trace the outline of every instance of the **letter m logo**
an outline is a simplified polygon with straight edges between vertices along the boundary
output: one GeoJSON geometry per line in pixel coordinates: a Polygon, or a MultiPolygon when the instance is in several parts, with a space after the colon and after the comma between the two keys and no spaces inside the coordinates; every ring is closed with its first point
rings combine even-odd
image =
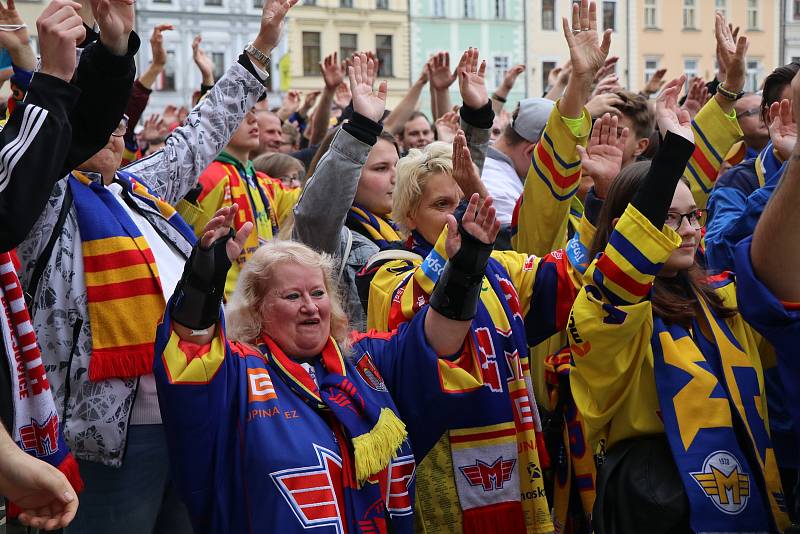
{"type": "Polygon", "coordinates": [[[510,480],[512,475],[516,459],[506,460],[501,456],[490,465],[479,460],[472,465],[458,467],[471,486],[481,486],[485,492],[503,488],[504,483],[510,480]]]}

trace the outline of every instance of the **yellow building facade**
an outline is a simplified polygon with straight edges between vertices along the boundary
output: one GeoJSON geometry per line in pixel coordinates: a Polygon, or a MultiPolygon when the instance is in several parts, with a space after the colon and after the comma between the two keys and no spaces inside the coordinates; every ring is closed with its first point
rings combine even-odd
{"type": "MultiPolygon", "coordinates": [[[[327,55],[337,50],[341,56],[357,51],[373,51],[380,57],[382,66],[379,79],[386,79],[389,86],[388,107],[396,105],[409,88],[409,34],[407,0],[305,0],[292,9],[288,23],[287,41],[290,64],[281,73],[289,72],[288,87],[306,92],[321,89],[324,84],[317,64],[327,55]]],[[[282,86],[288,81],[282,79],[282,86]]]]}
{"type": "Polygon", "coordinates": [[[689,76],[698,75],[707,80],[713,79],[717,70],[715,49],[714,14],[717,9],[749,36],[750,43],[747,59],[747,80],[745,89],[749,91],[758,90],[763,80],[779,63],[780,37],[780,0],[636,0],[636,32],[632,34],[631,52],[637,59],[634,63],[631,78],[641,85],[659,68],[667,68],[667,77],[674,77],[685,71],[689,76]]]}

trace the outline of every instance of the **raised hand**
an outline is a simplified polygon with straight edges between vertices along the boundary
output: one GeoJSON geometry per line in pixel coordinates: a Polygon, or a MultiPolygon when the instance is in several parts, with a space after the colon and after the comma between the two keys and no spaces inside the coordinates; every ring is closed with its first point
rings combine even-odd
{"type": "Polygon", "coordinates": [[[192,44],[192,54],[193,60],[201,73],[202,79],[202,83],[205,85],[214,85],[214,67],[213,62],[203,50],[200,46],[202,39],[202,35],[198,34],[194,38],[192,44]]]}
{"type": "Polygon", "coordinates": [[[69,0],[53,0],[43,11],[36,22],[39,39],[39,45],[41,56],[41,72],[69,82],[74,74],[77,58],[76,47],[85,37],[85,30],[82,19],[77,11],[82,7],[79,3],[69,0]]]}
{"type": "Polygon", "coordinates": [[[429,59],[426,65],[431,86],[437,90],[447,90],[456,79],[456,73],[451,71],[449,52],[438,52],[429,59]]]}
{"type": "Polygon", "coordinates": [[[168,131],[168,127],[161,118],[159,114],[153,114],[144,122],[142,131],[140,135],[143,140],[149,143],[151,143],[164,137],[168,131]]]}
{"type": "Polygon", "coordinates": [[[387,81],[381,81],[377,93],[373,91],[373,86],[376,68],[375,60],[368,58],[366,54],[360,54],[353,57],[353,65],[348,68],[348,73],[353,101],[353,107],[354,111],[375,122],[381,122],[385,108],[387,92],[387,81]]]}
{"type": "Polygon", "coordinates": [[[488,102],[488,93],[485,83],[485,76],[486,64],[485,60],[479,63],[479,53],[477,49],[470,47],[463,55],[456,70],[459,81],[459,88],[464,105],[474,109],[480,108],[488,102]]]}
{"type": "Polygon", "coordinates": [[[463,131],[459,130],[458,131],[453,142],[453,150],[452,163],[453,167],[452,176],[461,189],[465,196],[471,196],[476,193],[483,198],[487,197],[488,193],[472,160],[463,131]]]}
{"type": "Polygon", "coordinates": [[[173,25],[169,24],[163,24],[161,25],[156,25],[153,29],[150,40],[151,52],[152,58],[151,63],[156,66],[163,68],[166,64],[167,60],[167,54],[163,45],[163,37],[162,32],[166,31],[173,30],[173,25]]]}
{"type": "MultiPolygon", "coordinates": [[[[476,193],[470,197],[469,204],[461,222],[461,226],[467,234],[486,244],[494,243],[500,228],[500,223],[496,218],[496,213],[491,196],[483,199],[476,193]]],[[[461,237],[458,230],[458,224],[453,214],[447,214],[447,221],[448,233],[446,238],[445,247],[448,257],[452,257],[461,249],[461,237]]]]}
{"type": "Polygon", "coordinates": [[[617,115],[617,116],[621,115],[621,112],[613,106],[624,104],[623,100],[615,93],[605,93],[594,97],[586,103],[586,107],[591,117],[599,117],[605,114],[617,115]]]}
{"type": "Polygon", "coordinates": [[[592,93],[592,97],[604,94],[617,92],[623,89],[619,83],[619,79],[614,73],[600,80],[592,93]]]}
{"type": "Polygon", "coordinates": [[[607,113],[595,121],[588,147],[576,146],[581,159],[582,170],[594,180],[595,191],[598,197],[602,199],[606,197],[611,184],[621,170],[624,148],[629,136],[629,128],[624,128],[618,133],[619,120],[618,116],[607,113]]]}
{"type": "Polygon", "coordinates": [[[301,115],[306,116],[308,112],[315,104],[317,100],[321,93],[320,91],[312,91],[307,93],[305,98],[303,104],[298,111],[301,115]]]}
{"type": "Polygon", "coordinates": [[[681,136],[694,143],[694,136],[691,126],[691,118],[688,111],[681,109],[678,105],[678,96],[686,80],[686,75],[680,77],[672,80],[665,85],[658,97],[656,101],[656,120],[660,130],[662,137],[669,131],[681,136]]]}
{"type": "Polygon", "coordinates": [[[5,31],[0,31],[0,46],[10,51],[23,47],[29,46],[29,34],[25,24],[15,7],[14,0],[8,0],[5,6],[0,1],[0,25],[8,29],[5,31]]]}
{"type": "Polygon", "coordinates": [[[720,71],[725,71],[725,80],[720,80],[726,90],[737,93],[744,88],[746,69],[745,62],[746,55],[749,45],[747,36],[738,36],[738,27],[736,37],[734,31],[720,12],[715,12],[715,35],[717,43],[717,54],[720,71]]]}
{"type": "Polygon", "coordinates": [[[456,111],[449,111],[435,121],[434,125],[437,133],[437,140],[449,143],[454,140],[459,130],[460,122],[460,114],[456,111]]]}
{"type": "Polygon", "coordinates": [[[282,102],[281,109],[287,111],[287,116],[299,110],[301,105],[301,99],[300,92],[295,90],[291,90],[287,92],[287,93],[282,102]]]}
{"type": "Polygon", "coordinates": [[[797,123],[793,114],[792,101],[785,99],[781,101],[772,103],[769,109],[769,133],[773,146],[777,151],[782,160],[787,161],[792,153],[797,142],[797,123]]]}
{"type": "Polygon", "coordinates": [[[657,93],[666,82],[664,79],[667,69],[665,68],[661,68],[656,71],[641,91],[641,93],[647,96],[657,93]]]}
{"type": "Polygon", "coordinates": [[[128,39],[133,29],[135,17],[134,8],[134,0],[91,0],[92,12],[100,30],[100,41],[111,53],[121,57],[128,52],[128,39]]]}
{"type": "Polygon", "coordinates": [[[265,54],[269,55],[272,50],[278,44],[284,24],[286,15],[291,7],[295,5],[298,0],[273,0],[264,2],[262,10],[260,29],[258,34],[253,42],[253,46],[265,54]]]}
{"type": "Polygon", "coordinates": [[[333,100],[336,105],[341,109],[345,109],[349,105],[352,100],[352,95],[350,89],[346,83],[341,83],[336,87],[333,100]]]}
{"type": "Polygon", "coordinates": [[[605,63],[610,49],[611,37],[611,29],[606,30],[603,34],[601,42],[598,38],[597,27],[597,9],[595,1],[581,0],[580,5],[576,2],[572,4],[572,19],[571,26],[567,18],[562,19],[563,31],[568,44],[573,71],[572,76],[592,80],[605,63]]]}
{"type": "Polygon", "coordinates": [[[603,65],[597,72],[594,79],[597,84],[602,80],[608,77],[616,74],[616,67],[619,60],[619,56],[611,56],[606,59],[603,65]]]}
{"type": "Polygon", "coordinates": [[[693,77],[690,81],[687,96],[682,107],[683,109],[687,110],[693,119],[708,100],[709,96],[708,89],[704,80],[699,77],[693,77]]]}
{"type": "Polygon", "coordinates": [[[338,53],[334,52],[324,58],[320,64],[320,68],[325,86],[326,90],[330,92],[335,91],[344,80],[344,72],[345,66],[338,61],[338,53]]]}
{"type": "MultiPolygon", "coordinates": [[[[206,225],[201,238],[200,246],[207,249],[217,240],[226,236],[233,226],[235,217],[238,210],[238,204],[220,208],[206,225]]],[[[247,220],[240,228],[236,229],[236,235],[226,243],[226,251],[229,259],[233,264],[240,255],[246,241],[253,229],[253,223],[247,220]]]]}
{"type": "Polygon", "coordinates": [[[526,68],[525,64],[517,64],[510,68],[506,73],[504,77],[503,81],[498,89],[505,92],[507,94],[512,90],[518,78],[521,74],[525,72],[526,68]]]}

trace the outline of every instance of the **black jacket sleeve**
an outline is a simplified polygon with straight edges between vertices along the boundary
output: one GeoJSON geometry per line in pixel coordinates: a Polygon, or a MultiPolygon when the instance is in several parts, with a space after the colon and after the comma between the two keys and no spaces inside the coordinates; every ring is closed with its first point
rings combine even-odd
{"type": "Polygon", "coordinates": [[[692,155],[695,145],[690,141],[672,132],[667,132],[659,149],[653,159],[649,170],[632,201],[633,206],[655,226],[660,229],[664,224],[677,185],[692,155]]]}
{"type": "Polygon", "coordinates": [[[56,181],[64,175],[63,163],[70,146],[72,135],[68,116],[79,99],[80,91],[77,87],[58,78],[35,72],[24,101],[17,104],[7,123],[0,133],[0,251],[8,251],[20,243],[36,221],[47,200],[56,181]]]}

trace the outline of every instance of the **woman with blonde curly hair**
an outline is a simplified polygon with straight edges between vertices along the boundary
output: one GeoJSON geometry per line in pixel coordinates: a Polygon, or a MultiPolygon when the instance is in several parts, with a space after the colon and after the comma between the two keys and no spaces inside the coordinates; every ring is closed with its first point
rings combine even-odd
{"type": "Polygon", "coordinates": [[[219,209],[193,251],[159,329],[154,368],[176,483],[190,510],[196,532],[248,532],[254,524],[263,532],[300,533],[315,526],[330,525],[338,532],[412,532],[415,466],[449,425],[472,423],[476,415],[459,407],[483,385],[473,361],[439,364],[439,358],[460,352],[477,306],[483,273],[499,227],[491,200],[474,197],[460,225],[451,217],[447,248],[454,261],[444,266],[441,281],[427,306],[413,321],[391,334],[348,336],[348,322],[332,279],[332,259],[296,242],[274,241],[263,246],[247,261],[223,319],[220,308],[227,272],[253,229],[246,221],[236,234],[232,229],[236,207],[219,209]]]}

